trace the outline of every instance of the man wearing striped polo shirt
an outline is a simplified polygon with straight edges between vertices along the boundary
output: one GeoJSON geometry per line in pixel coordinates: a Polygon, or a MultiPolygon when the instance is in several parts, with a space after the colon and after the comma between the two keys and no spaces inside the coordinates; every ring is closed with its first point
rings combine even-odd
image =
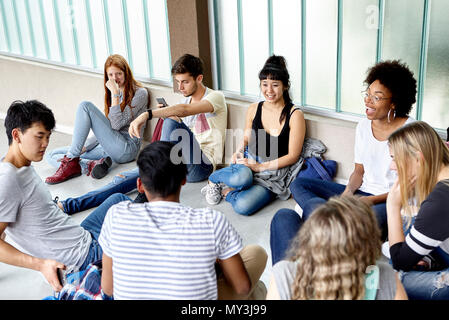
{"type": "Polygon", "coordinates": [[[140,176],[137,182],[139,192],[144,192],[148,199],[147,203],[120,202],[110,208],[105,219],[99,240],[103,253],[102,289],[108,295],[113,295],[115,299],[189,299],[187,300],[263,298],[253,296],[257,284],[262,284],[258,280],[264,269],[267,258],[265,251],[260,246],[250,246],[243,248],[240,236],[222,213],[208,208],[196,209],[179,204],[181,186],[186,183],[186,164],[170,159],[174,143],[159,141],[151,144],[144,148],[137,160],[140,176]]]}

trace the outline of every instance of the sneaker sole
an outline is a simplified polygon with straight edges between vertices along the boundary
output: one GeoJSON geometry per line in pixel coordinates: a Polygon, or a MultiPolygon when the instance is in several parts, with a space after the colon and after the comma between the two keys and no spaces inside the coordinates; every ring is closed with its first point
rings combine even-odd
{"type": "Polygon", "coordinates": [[[72,178],[74,178],[82,175],[80,174],[82,173],[78,173],[74,174],[61,181],[54,182],[46,181],[44,182],[50,185],[58,184],[66,181],[72,178]]]}

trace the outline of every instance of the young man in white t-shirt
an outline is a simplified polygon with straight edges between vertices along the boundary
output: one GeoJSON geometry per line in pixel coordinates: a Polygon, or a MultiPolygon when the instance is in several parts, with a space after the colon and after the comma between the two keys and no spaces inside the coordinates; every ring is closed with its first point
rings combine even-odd
{"type": "MultiPolygon", "coordinates": [[[[222,160],[224,152],[225,134],[227,123],[227,107],[224,96],[221,92],[207,88],[203,83],[203,64],[200,58],[187,54],[179,58],[172,67],[172,71],[178,90],[184,97],[180,104],[164,107],[150,110],[142,114],[131,123],[129,130],[131,136],[140,137],[141,127],[151,118],[165,118],[160,140],[177,142],[177,147],[186,158],[182,159],[188,167],[187,182],[197,182],[206,180],[216,167],[222,160]]],[[[58,204],[63,211],[70,214],[88,209],[97,206],[114,193],[126,193],[135,189],[138,172],[137,168],[119,174],[106,186],[79,197],[66,199],[58,204]]],[[[140,201],[144,201],[145,197],[141,193],[139,197],[140,201]]]]}
{"type": "MultiPolygon", "coordinates": [[[[102,289],[104,293],[117,299],[180,299],[184,300],[239,299],[244,299],[251,295],[265,267],[267,256],[264,250],[258,246],[248,246],[244,250],[240,236],[222,213],[208,208],[195,208],[187,207],[179,203],[181,188],[186,182],[187,166],[183,163],[177,162],[173,152],[176,144],[166,141],[157,141],[145,147],[140,153],[137,161],[140,177],[137,181],[138,190],[146,195],[148,203],[135,203],[128,201],[122,201],[109,209],[100,235],[99,242],[103,249],[102,289]]],[[[123,200],[126,196],[119,194],[109,197],[123,200]]],[[[263,294],[254,298],[265,298],[263,294]]]]}
{"type": "Polygon", "coordinates": [[[57,276],[57,268],[64,269],[66,265],[83,269],[90,263],[100,259],[102,255],[101,249],[97,242],[104,217],[99,215],[103,210],[98,209],[93,212],[79,226],[61,211],[53,201],[46,185],[38,175],[31,164],[42,160],[49,142],[51,132],[55,125],[55,121],[52,111],[43,104],[35,100],[25,102],[19,101],[13,102],[7,112],[5,123],[9,146],[7,154],[0,162],[0,235],[0,262],[16,266],[40,271],[56,292],[62,288],[57,276]]]}

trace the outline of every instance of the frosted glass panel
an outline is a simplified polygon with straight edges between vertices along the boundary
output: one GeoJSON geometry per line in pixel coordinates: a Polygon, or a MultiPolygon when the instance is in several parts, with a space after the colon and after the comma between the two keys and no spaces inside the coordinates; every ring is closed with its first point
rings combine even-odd
{"type": "Polygon", "coordinates": [[[167,32],[168,28],[167,24],[166,5],[165,0],[150,0],[148,3],[148,15],[150,32],[153,74],[154,78],[171,81],[171,64],[168,34],[167,32]]]}
{"type": "Polygon", "coordinates": [[[69,6],[67,1],[65,0],[63,1],[57,1],[58,10],[60,22],[60,29],[63,46],[64,54],[64,62],[72,64],[76,64],[76,60],[74,47],[73,42],[73,30],[72,32],[73,25],[72,21],[73,13],[73,8],[69,6]]]}
{"type": "Polygon", "coordinates": [[[47,31],[50,50],[50,59],[56,61],[61,61],[61,57],[56,26],[53,5],[53,0],[42,0],[42,7],[44,8],[44,12],[45,20],[47,31]]]}
{"type": "Polygon", "coordinates": [[[132,47],[133,65],[133,74],[141,76],[149,76],[148,67],[148,62],[146,46],[145,29],[143,14],[143,7],[141,1],[131,1],[133,0],[125,2],[127,3],[128,20],[130,41],[132,47]]]}
{"type": "Polygon", "coordinates": [[[84,1],[91,1],[89,0],[77,0],[73,2],[72,12],[74,19],[74,30],[76,31],[77,39],[78,50],[79,54],[80,64],[84,66],[93,67],[92,59],[92,55],[90,46],[90,42],[85,5],[84,1]]]}
{"type": "MultiPolygon", "coordinates": [[[[382,60],[395,59],[399,59],[407,64],[414,75],[417,81],[419,77],[420,54],[422,31],[423,9],[423,1],[419,0],[386,0],[385,5],[384,30],[383,43],[382,60]]],[[[416,118],[416,103],[410,114],[410,115],[416,118]]]]}
{"type": "Polygon", "coordinates": [[[13,6],[12,4],[12,0],[3,0],[3,4],[6,15],[6,21],[7,28],[9,32],[9,36],[11,47],[11,51],[12,53],[21,54],[21,47],[20,43],[19,36],[15,19],[13,6]]]}
{"type": "Polygon", "coordinates": [[[236,92],[240,92],[239,50],[238,43],[238,25],[237,4],[237,0],[227,0],[223,1],[217,1],[217,10],[214,14],[217,16],[219,27],[219,50],[216,52],[219,57],[221,74],[217,75],[221,78],[221,89],[236,92]]]}
{"type": "Polygon", "coordinates": [[[447,17],[449,10],[449,2],[445,0],[432,0],[430,17],[431,16],[428,53],[427,70],[427,76],[425,80],[424,97],[423,106],[422,119],[435,127],[445,129],[449,126],[449,43],[448,39],[449,21],[447,17]]]}
{"type": "Polygon", "coordinates": [[[296,0],[273,0],[273,46],[274,54],[284,56],[287,61],[287,66],[290,76],[290,94],[292,99],[297,102],[301,101],[301,2],[296,0]]]}
{"type": "Polygon", "coordinates": [[[97,66],[97,69],[103,70],[105,61],[108,56],[107,38],[105,28],[102,0],[88,0],[90,6],[93,34],[95,46],[95,50],[97,66]]]}
{"type": "Polygon", "coordinates": [[[316,106],[329,107],[335,109],[336,95],[337,43],[337,34],[338,0],[308,0],[306,6],[306,72],[306,104],[316,106]]]}
{"type": "Polygon", "coordinates": [[[243,28],[244,64],[245,93],[249,95],[260,95],[260,82],[258,76],[259,71],[261,70],[266,60],[269,56],[268,29],[268,10],[266,1],[254,0],[243,0],[242,5],[243,28]]]}
{"type": "Polygon", "coordinates": [[[39,1],[28,1],[30,9],[31,17],[32,28],[35,41],[36,57],[46,59],[47,55],[45,45],[45,39],[43,30],[39,4],[39,1]]]}
{"type": "Polygon", "coordinates": [[[364,108],[360,92],[364,89],[363,82],[366,77],[366,70],[376,62],[377,42],[378,1],[374,0],[345,0],[343,4],[342,62],[341,105],[342,111],[357,113],[361,113],[364,108]]]}
{"type": "Polygon", "coordinates": [[[126,48],[123,23],[121,1],[119,0],[103,0],[107,1],[108,7],[109,17],[109,21],[112,43],[112,50],[113,50],[112,54],[120,54],[128,60],[127,52],[126,48]]]}
{"type": "MultiPolygon", "coordinates": [[[[7,37],[4,25],[3,15],[2,15],[0,11],[0,51],[6,51],[10,50],[8,48],[7,37]]],[[[1,8],[1,3],[0,5],[0,10],[1,8]]]]}
{"type": "Polygon", "coordinates": [[[23,52],[22,54],[30,56],[33,56],[33,52],[29,26],[26,12],[25,1],[23,0],[14,0],[15,5],[16,9],[17,18],[19,26],[19,31],[21,34],[23,48],[23,52]]]}

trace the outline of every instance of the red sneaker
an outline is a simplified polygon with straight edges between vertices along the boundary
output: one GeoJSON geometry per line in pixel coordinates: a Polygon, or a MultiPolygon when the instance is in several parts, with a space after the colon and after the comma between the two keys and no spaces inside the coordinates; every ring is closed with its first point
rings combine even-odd
{"type": "Polygon", "coordinates": [[[93,177],[91,178],[100,179],[107,175],[109,169],[112,165],[112,159],[109,157],[105,157],[107,158],[102,158],[98,160],[92,160],[88,162],[88,171],[87,176],[91,175],[93,177]]]}
{"type": "Polygon", "coordinates": [[[81,175],[81,167],[79,163],[79,157],[71,158],[64,156],[61,160],[61,165],[53,176],[47,177],[45,181],[48,184],[57,184],[81,175]]]}

